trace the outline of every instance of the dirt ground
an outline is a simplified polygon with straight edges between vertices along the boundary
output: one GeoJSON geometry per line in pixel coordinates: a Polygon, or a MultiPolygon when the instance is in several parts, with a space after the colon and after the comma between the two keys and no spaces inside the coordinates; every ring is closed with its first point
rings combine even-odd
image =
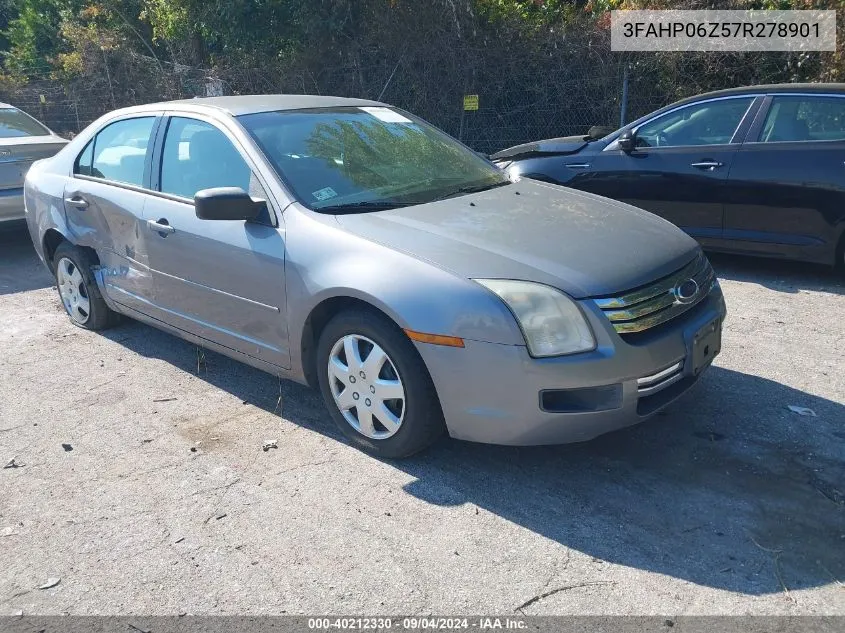
{"type": "Polygon", "coordinates": [[[19,465],[0,470],[0,614],[417,614],[845,614],[845,278],[812,266],[713,256],[730,307],[721,357],[692,391],[651,422],[580,445],[527,449],[477,445],[445,439],[423,455],[401,462],[381,462],[347,446],[335,430],[317,393],[208,352],[203,363],[196,347],[131,320],[101,335],[73,327],[62,312],[51,279],[35,257],[25,231],[0,235],[0,461],[19,465]],[[788,406],[808,407],[815,415],[795,414],[788,406]],[[278,449],[262,450],[264,440],[278,440],[278,449]]]}

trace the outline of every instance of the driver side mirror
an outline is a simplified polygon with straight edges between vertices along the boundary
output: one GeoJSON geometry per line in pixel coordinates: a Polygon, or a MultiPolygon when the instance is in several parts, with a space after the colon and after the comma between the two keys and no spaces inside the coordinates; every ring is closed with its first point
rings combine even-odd
{"type": "Polygon", "coordinates": [[[618,137],[617,142],[618,146],[623,152],[628,153],[632,152],[636,146],[636,134],[631,130],[626,130],[618,137]]]}
{"type": "Polygon", "coordinates": [[[196,216],[200,219],[207,220],[224,220],[247,221],[256,219],[266,208],[266,202],[253,200],[247,192],[238,187],[220,187],[201,190],[196,193],[194,199],[196,216]]]}

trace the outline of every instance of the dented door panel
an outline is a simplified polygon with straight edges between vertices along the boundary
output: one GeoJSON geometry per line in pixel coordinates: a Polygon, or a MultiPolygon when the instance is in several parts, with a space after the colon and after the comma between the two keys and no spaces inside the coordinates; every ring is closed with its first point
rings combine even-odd
{"type": "Polygon", "coordinates": [[[65,189],[64,200],[67,225],[74,243],[93,248],[100,259],[102,280],[108,299],[148,314],[153,301],[153,282],[149,267],[145,233],[142,223],[146,194],[132,189],[86,179],[69,179],[65,189]]]}

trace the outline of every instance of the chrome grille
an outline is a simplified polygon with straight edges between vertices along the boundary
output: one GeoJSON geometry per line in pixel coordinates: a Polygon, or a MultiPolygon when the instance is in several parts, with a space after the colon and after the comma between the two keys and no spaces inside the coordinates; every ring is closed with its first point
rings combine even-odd
{"type": "Polygon", "coordinates": [[[650,395],[659,391],[680,380],[683,376],[683,367],[684,361],[682,360],[654,374],[637,379],[638,393],[639,396],[643,396],[650,395]]]}
{"type": "Polygon", "coordinates": [[[716,282],[715,273],[705,255],[701,252],[693,261],[678,271],[655,282],[615,297],[598,298],[593,300],[611,322],[615,330],[622,335],[641,332],[657,326],[679,316],[695,306],[709,294],[716,282]],[[691,299],[679,294],[679,288],[690,279],[695,281],[699,291],[691,299]]]}

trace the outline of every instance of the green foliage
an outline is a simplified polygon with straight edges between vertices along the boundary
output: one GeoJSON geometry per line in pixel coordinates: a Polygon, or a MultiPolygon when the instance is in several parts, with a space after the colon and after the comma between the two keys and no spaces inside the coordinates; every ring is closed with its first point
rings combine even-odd
{"type": "MultiPolygon", "coordinates": [[[[674,4],[668,0],[425,0],[220,0],[0,0],[0,51],[4,55],[6,68],[21,70],[50,67],[61,61],[60,54],[71,54],[80,46],[69,34],[78,35],[72,26],[102,31],[107,38],[122,38],[129,49],[188,65],[209,66],[221,63],[261,63],[270,60],[289,60],[313,54],[313,45],[328,52],[342,47],[347,54],[366,46],[380,45],[382,37],[391,38],[395,32],[378,32],[395,24],[397,30],[426,26],[451,14],[457,29],[491,36],[516,34],[524,40],[550,31],[572,30],[583,31],[593,25],[606,29],[608,12],[615,9],[669,8],[674,4]]],[[[735,0],[731,6],[768,9],[845,8],[845,0],[735,0]]],[[[88,32],[85,40],[97,40],[97,33],[88,32]]]]}
{"type": "MultiPolygon", "coordinates": [[[[0,0],[0,47],[4,73],[18,81],[47,76],[105,78],[111,92],[116,86],[135,99],[138,79],[156,83],[146,69],[155,63],[162,75],[158,92],[181,94],[179,70],[187,67],[228,71],[229,86],[249,69],[261,70],[261,80],[241,83],[240,90],[267,91],[290,85],[278,79],[290,69],[298,75],[296,90],[319,91],[324,89],[357,96],[378,97],[388,77],[398,70],[394,86],[402,80],[408,102],[424,103],[434,111],[456,101],[466,91],[496,85],[505,108],[515,79],[522,81],[521,97],[534,99],[559,94],[560,88],[550,89],[542,73],[581,63],[583,77],[600,71],[604,77],[630,64],[638,81],[662,94],[680,96],[707,88],[755,82],[759,76],[784,80],[845,80],[845,60],[842,53],[733,55],[667,53],[622,55],[608,51],[609,11],[619,9],[664,9],[679,5],[673,0],[0,0]],[[320,78],[327,68],[341,71],[331,83],[320,78]],[[458,49],[471,52],[465,60],[449,53],[458,49]],[[119,80],[108,72],[122,66],[125,72],[119,80]],[[443,82],[451,85],[452,93],[437,90],[443,82]],[[507,78],[496,71],[503,66],[510,68],[507,78]]],[[[685,0],[684,6],[783,9],[838,8],[839,42],[845,41],[845,0],[685,0]]],[[[495,103],[490,87],[482,102],[495,103]]]]}
{"type": "Polygon", "coordinates": [[[171,0],[147,0],[141,16],[151,24],[155,40],[173,40],[190,27],[190,3],[171,0]]]}
{"type": "Polygon", "coordinates": [[[3,35],[6,39],[2,52],[6,69],[21,76],[40,76],[51,70],[64,71],[68,59],[79,58],[79,49],[93,42],[106,47],[108,41],[113,46],[122,41],[124,35],[135,35],[146,27],[138,18],[141,0],[105,0],[98,2],[87,0],[7,0],[3,8],[7,22],[3,35]]]}
{"type": "Polygon", "coordinates": [[[226,56],[257,58],[264,56],[275,57],[280,50],[288,48],[291,37],[295,35],[298,23],[297,18],[306,6],[305,0],[144,0],[144,7],[140,14],[141,18],[149,22],[156,43],[169,45],[172,50],[184,50],[186,59],[175,60],[201,65],[214,63],[226,56]]]}
{"type": "Polygon", "coordinates": [[[59,27],[65,15],[74,8],[68,0],[19,0],[8,4],[11,15],[5,35],[8,41],[9,50],[5,52],[7,69],[16,70],[46,68],[48,59],[66,46],[59,32],[59,27]]]}

